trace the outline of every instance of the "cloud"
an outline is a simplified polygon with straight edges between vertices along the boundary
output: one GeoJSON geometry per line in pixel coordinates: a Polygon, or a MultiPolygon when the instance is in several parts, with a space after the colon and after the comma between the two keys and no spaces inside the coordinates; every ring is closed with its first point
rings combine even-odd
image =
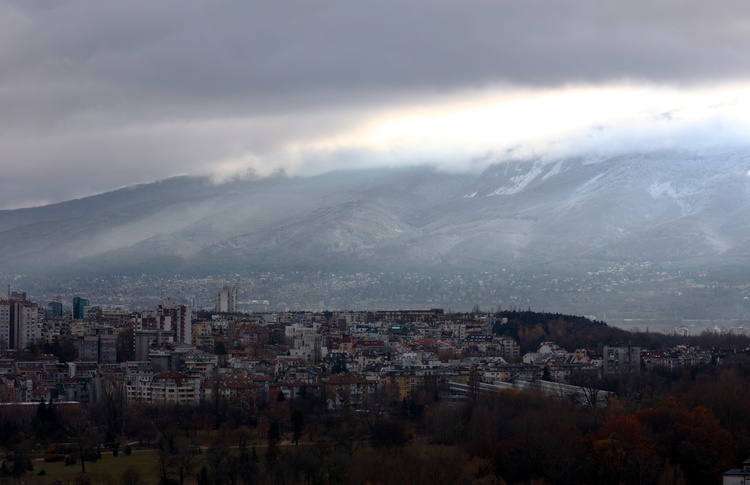
{"type": "Polygon", "coordinates": [[[287,2],[178,0],[111,2],[88,0],[25,2],[0,2],[0,156],[5,173],[0,182],[0,207],[11,207],[78,196],[179,174],[212,174],[216,180],[249,174],[310,174],[333,168],[428,162],[450,169],[478,169],[497,153],[561,153],[575,149],[569,141],[604,149],[644,136],[654,145],[700,140],[726,141],[746,132],[731,102],[745,103],[750,70],[748,26],[750,5],[740,0],[709,4],[697,0],[617,3],[587,0],[565,2],[515,1],[384,0],[372,3],[292,0],[287,2]],[[624,95],[643,112],[603,113],[595,108],[615,104],[624,95]],[[710,101],[718,107],[712,112],[704,106],[710,101]]]}

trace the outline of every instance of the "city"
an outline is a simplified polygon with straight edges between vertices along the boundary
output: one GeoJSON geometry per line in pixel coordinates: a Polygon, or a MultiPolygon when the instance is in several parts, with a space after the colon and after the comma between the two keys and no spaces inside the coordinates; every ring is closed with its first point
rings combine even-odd
{"type": "MultiPolygon", "coordinates": [[[[417,443],[443,443],[448,451],[471,437],[458,429],[455,413],[465,408],[473,413],[508,399],[510,406],[542,406],[566,419],[616,420],[622,414],[638,417],[660,401],[688,373],[730,372],[750,351],[750,339],[727,332],[691,336],[625,331],[588,318],[511,309],[454,313],[439,309],[407,310],[267,311],[247,313],[238,311],[238,287],[226,285],[215,289],[213,309],[196,309],[167,297],[150,310],[130,311],[119,307],[107,308],[76,295],[70,305],[54,300],[43,306],[29,300],[24,291],[9,291],[0,308],[0,425],[10,426],[0,437],[6,445],[15,450],[19,442],[11,424],[24,419],[24,405],[38,413],[53,412],[62,423],[78,408],[88,415],[86,447],[77,453],[51,441],[46,452],[31,443],[22,456],[44,457],[51,467],[57,456],[90,472],[103,452],[116,456],[121,445],[166,452],[161,478],[177,473],[178,447],[165,451],[163,440],[171,435],[159,409],[194,416],[187,428],[205,429],[206,439],[187,434],[193,450],[215,448],[210,436],[216,430],[247,430],[242,442],[258,448],[266,463],[252,466],[246,481],[272,474],[287,455],[284,446],[328,442],[335,448],[350,447],[350,461],[355,459],[355,449],[367,443],[373,450],[425,446],[417,443]],[[339,426],[361,426],[354,441],[340,441],[339,426]],[[95,418],[102,413],[113,413],[110,419],[95,418]],[[533,395],[544,400],[530,404],[533,395]]],[[[59,424],[58,431],[37,436],[43,441],[72,439],[68,425],[59,424]]],[[[733,464],[729,454],[712,465],[712,478],[733,464]]],[[[503,476],[525,476],[523,470],[505,465],[503,476]]],[[[667,473],[654,462],[639,473],[667,473]]],[[[200,473],[220,473],[205,463],[200,473]]],[[[706,477],[687,469],[679,472],[706,477]]],[[[235,460],[227,450],[224,460],[235,460]]]]}

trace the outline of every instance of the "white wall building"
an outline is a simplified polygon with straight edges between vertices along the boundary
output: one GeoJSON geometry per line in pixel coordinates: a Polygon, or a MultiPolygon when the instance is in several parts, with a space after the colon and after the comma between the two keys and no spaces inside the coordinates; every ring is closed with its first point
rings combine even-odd
{"type": "Polygon", "coordinates": [[[26,301],[18,301],[12,300],[10,301],[0,302],[0,345],[2,348],[19,349],[24,349],[28,344],[42,338],[42,320],[43,310],[40,309],[37,304],[26,301]]]}
{"type": "Polygon", "coordinates": [[[233,286],[224,286],[218,294],[216,298],[215,309],[216,312],[225,313],[237,313],[237,289],[233,286]]]}

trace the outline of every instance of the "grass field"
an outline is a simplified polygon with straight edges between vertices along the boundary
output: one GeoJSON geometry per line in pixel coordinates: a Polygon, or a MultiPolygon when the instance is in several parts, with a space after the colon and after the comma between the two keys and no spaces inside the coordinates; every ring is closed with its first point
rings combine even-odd
{"type": "MultiPolygon", "coordinates": [[[[119,485],[124,471],[132,467],[139,471],[143,481],[143,485],[157,485],[159,481],[158,454],[156,450],[150,449],[134,449],[130,455],[124,454],[121,447],[118,457],[113,457],[110,452],[104,452],[102,458],[94,462],[86,461],[86,474],[90,480],[89,484],[119,485]]],[[[74,485],[81,474],[81,467],[80,462],[70,466],[65,466],[63,461],[49,463],[42,461],[33,461],[34,469],[23,477],[23,483],[30,485],[49,485],[59,480],[64,485],[74,485]],[[45,477],[36,475],[43,469],[46,473],[45,477]]],[[[210,446],[216,443],[230,443],[234,441],[231,436],[221,435],[217,432],[199,436],[200,446],[210,446]]],[[[204,463],[204,455],[199,455],[195,461],[193,475],[185,478],[185,485],[194,485],[196,481],[196,474],[204,463]]],[[[255,446],[262,461],[267,447],[263,444],[256,444],[259,439],[250,441],[249,447],[255,446]]],[[[310,447],[311,443],[302,443],[298,446],[292,446],[288,441],[282,444],[282,448],[289,446],[289,450],[302,450],[310,447]]],[[[237,446],[230,445],[229,453],[237,454],[237,446]]],[[[175,474],[170,470],[170,477],[176,479],[175,474]]]]}
{"type": "MultiPolygon", "coordinates": [[[[128,456],[121,453],[116,457],[105,455],[94,463],[86,461],[86,471],[92,480],[91,484],[119,484],[122,473],[131,466],[139,471],[144,479],[144,485],[158,485],[158,477],[156,451],[135,452],[128,456]]],[[[80,475],[81,467],[79,462],[72,466],[65,466],[63,462],[49,463],[34,461],[34,471],[27,474],[24,481],[28,484],[39,485],[48,485],[58,480],[66,485],[75,483],[75,479],[80,475]],[[46,476],[37,476],[38,472],[43,469],[46,471],[46,476]]],[[[186,481],[186,483],[194,483],[194,481],[186,481]]]]}

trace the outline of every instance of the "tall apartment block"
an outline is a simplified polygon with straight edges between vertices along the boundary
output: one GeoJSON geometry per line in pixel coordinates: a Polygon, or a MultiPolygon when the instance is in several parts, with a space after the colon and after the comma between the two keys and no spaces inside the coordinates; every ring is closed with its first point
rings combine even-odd
{"type": "Polygon", "coordinates": [[[101,363],[116,363],[117,359],[117,351],[116,347],[117,341],[117,337],[113,333],[112,327],[94,327],[86,329],[83,336],[78,337],[77,342],[80,361],[91,361],[101,363]]]}
{"type": "Polygon", "coordinates": [[[42,315],[40,309],[36,303],[25,301],[11,300],[0,302],[0,347],[8,349],[24,349],[28,344],[41,338],[42,332],[42,315]]]}
{"type": "Polygon", "coordinates": [[[605,345],[603,349],[603,372],[604,376],[615,376],[625,374],[634,374],[636,375],[640,373],[641,359],[641,347],[628,345],[626,346],[607,346],[605,345]]]}
{"type": "Polygon", "coordinates": [[[170,298],[166,298],[163,303],[157,307],[156,311],[144,312],[136,314],[136,332],[147,331],[156,331],[158,343],[165,342],[192,344],[192,312],[189,306],[179,304],[170,298]]]}
{"type": "Polygon", "coordinates": [[[225,313],[237,313],[237,289],[233,286],[224,286],[218,294],[216,298],[215,309],[216,312],[225,313]]]}

